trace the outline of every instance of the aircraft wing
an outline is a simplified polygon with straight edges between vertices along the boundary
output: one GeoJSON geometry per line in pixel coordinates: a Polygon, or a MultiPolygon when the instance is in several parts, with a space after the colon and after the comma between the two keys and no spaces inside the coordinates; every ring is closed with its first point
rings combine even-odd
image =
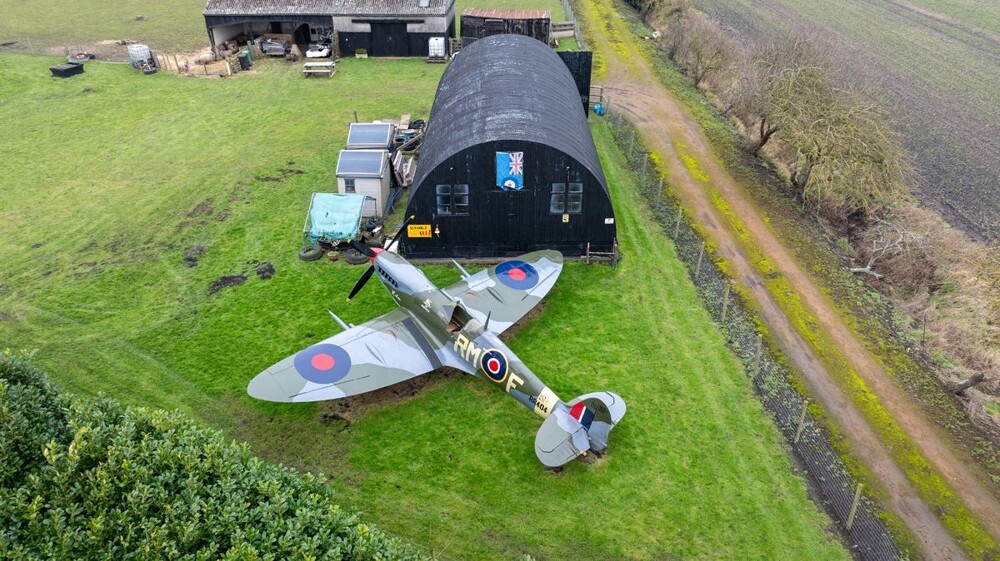
{"type": "Polygon", "coordinates": [[[523,255],[479,272],[445,289],[445,293],[462,304],[474,318],[484,322],[489,315],[489,330],[497,334],[503,332],[531,310],[553,287],[562,269],[563,257],[557,250],[543,250],[523,255]]]}
{"type": "Polygon", "coordinates": [[[299,402],[331,400],[376,390],[421,375],[441,366],[440,361],[413,318],[406,310],[399,308],[391,312],[328,338],[278,362],[255,377],[249,384],[247,390],[251,396],[261,400],[283,402],[299,402]]]}

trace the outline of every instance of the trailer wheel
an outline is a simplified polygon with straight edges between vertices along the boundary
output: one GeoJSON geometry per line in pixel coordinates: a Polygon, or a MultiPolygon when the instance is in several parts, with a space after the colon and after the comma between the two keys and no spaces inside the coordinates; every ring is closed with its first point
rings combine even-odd
{"type": "Polygon", "coordinates": [[[314,261],[319,259],[327,252],[316,244],[307,244],[300,249],[298,255],[301,260],[306,261],[314,261]]]}

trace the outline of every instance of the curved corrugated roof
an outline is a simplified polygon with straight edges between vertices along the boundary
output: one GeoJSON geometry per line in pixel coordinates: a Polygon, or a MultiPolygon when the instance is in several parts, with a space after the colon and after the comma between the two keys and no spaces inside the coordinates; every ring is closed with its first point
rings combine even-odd
{"type": "Polygon", "coordinates": [[[607,186],[575,81],[561,58],[547,45],[530,37],[506,34],[490,36],[476,41],[462,50],[449,65],[438,86],[419,160],[414,184],[419,186],[425,177],[447,158],[466,148],[485,142],[504,140],[530,141],[554,147],[576,160],[594,174],[607,192],[607,186]]]}

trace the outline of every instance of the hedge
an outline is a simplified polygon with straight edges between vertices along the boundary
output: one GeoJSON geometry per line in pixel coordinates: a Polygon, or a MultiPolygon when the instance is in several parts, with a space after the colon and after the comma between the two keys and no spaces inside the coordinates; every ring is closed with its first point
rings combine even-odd
{"type": "Polygon", "coordinates": [[[237,444],[216,431],[202,429],[180,413],[140,407],[126,407],[108,398],[80,398],[61,393],[26,358],[6,351],[0,354],[0,559],[223,559],[240,560],[329,559],[362,560],[423,559],[414,549],[368,525],[335,504],[333,492],[322,478],[301,473],[257,459],[244,444],[237,444]]]}

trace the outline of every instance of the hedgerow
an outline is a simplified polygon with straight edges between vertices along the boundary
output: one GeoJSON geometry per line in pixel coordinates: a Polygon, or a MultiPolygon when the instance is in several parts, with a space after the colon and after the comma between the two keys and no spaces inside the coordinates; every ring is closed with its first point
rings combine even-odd
{"type": "Polygon", "coordinates": [[[0,558],[7,559],[321,559],[379,560],[422,558],[408,546],[367,525],[335,504],[333,492],[323,479],[262,461],[251,453],[246,445],[227,440],[221,433],[200,428],[179,412],[124,406],[108,398],[79,398],[60,393],[27,359],[7,352],[0,355],[0,558]]]}

